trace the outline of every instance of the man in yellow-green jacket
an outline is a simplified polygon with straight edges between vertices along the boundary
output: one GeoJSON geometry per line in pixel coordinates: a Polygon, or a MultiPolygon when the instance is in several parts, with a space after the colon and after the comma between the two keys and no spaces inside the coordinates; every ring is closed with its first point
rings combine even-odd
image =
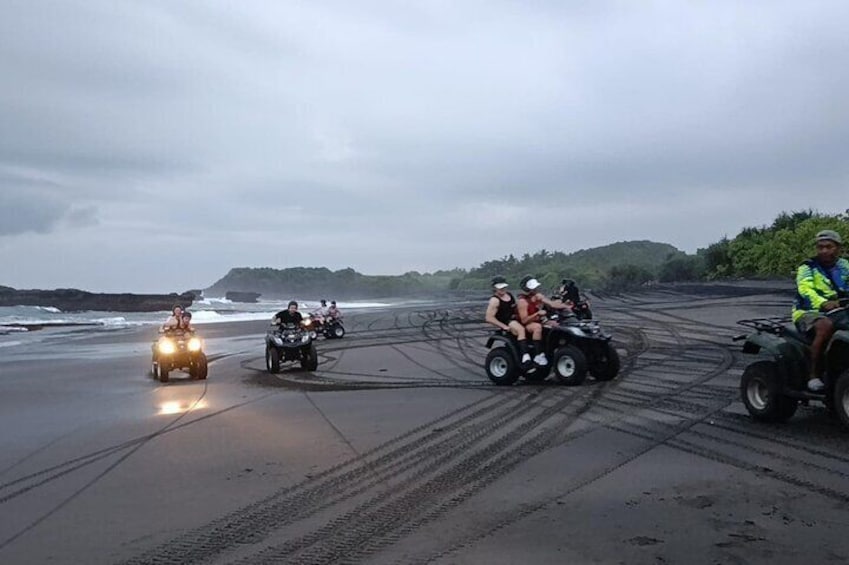
{"type": "Polygon", "coordinates": [[[813,341],[811,347],[811,371],[808,382],[808,388],[812,391],[820,391],[824,389],[822,362],[821,358],[824,348],[835,332],[834,322],[825,314],[841,305],[838,299],[849,296],[849,261],[841,257],[842,239],[838,233],[832,230],[822,230],[815,237],[816,257],[806,261],[798,268],[796,277],[797,293],[792,314],[793,321],[802,333],[813,333],[813,341]]]}

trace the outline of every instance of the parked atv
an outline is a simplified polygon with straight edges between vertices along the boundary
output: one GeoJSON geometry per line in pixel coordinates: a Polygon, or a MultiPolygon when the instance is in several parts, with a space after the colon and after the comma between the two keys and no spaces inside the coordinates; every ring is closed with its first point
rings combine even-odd
{"type": "MultiPolygon", "coordinates": [[[[561,317],[555,314],[551,318],[557,325],[543,327],[542,344],[549,364],[543,367],[533,364],[523,366],[517,340],[512,334],[503,330],[495,330],[486,343],[486,347],[491,349],[486,358],[485,367],[488,378],[497,385],[512,385],[521,377],[530,382],[543,382],[552,371],[560,383],[571,386],[580,385],[585,379],[589,371],[597,381],[607,381],[616,377],[620,368],[620,357],[611,342],[612,337],[602,331],[597,322],[578,320],[576,316],[561,317]]],[[[532,358],[539,352],[535,351],[532,342],[527,340],[529,352],[532,358]]]]}
{"type": "Polygon", "coordinates": [[[183,330],[167,330],[152,344],[152,360],[151,373],[153,377],[163,383],[169,382],[169,375],[172,371],[179,370],[187,372],[192,379],[203,380],[207,378],[208,372],[208,361],[203,349],[203,341],[193,331],[183,330]]]}
{"type": "Polygon", "coordinates": [[[300,324],[283,324],[277,325],[273,324],[267,332],[265,340],[265,356],[267,369],[271,374],[279,373],[281,362],[288,362],[299,361],[301,366],[304,370],[313,371],[318,368],[318,359],[315,344],[316,332],[311,328],[312,320],[308,317],[300,324]]]}
{"type": "Polygon", "coordinates": [[[751,333],[735,336],[734,341],[744,341],[743,352],[758,355],[759,359],[746,368],[741,378],[740,390],[743,403],[752,417],[757,420],[775,422],[786,421],[794,415],[800,403],[821,402],[835,413],[844,426],[849,427],[849,308],[849,299],[840,299],[840,307],[827,313],[834,323],[837,330],[825,350],[824,357],[825,375],[823,379],[826,386],[822,392],[812,392],[807,389],[807,382],[810,370],[810,337],[799,333],[789,318],[759,318],[740,320],[739,324],[754,329],[751,333]]]}

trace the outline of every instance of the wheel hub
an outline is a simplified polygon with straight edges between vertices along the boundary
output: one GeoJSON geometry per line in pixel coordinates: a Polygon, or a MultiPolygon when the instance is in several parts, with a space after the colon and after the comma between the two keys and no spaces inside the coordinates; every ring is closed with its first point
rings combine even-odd
{"type": "Polygon", "coordinates": [[[564,377],[570,377],[574,375],[576,366],[575,362],[573,358],[568,356],[563,356],[559,358],[557,364],[557,368],[558,374],[564,377]]]}
{"type": "Polygon", "coordinates": [[[502,378],[507,374],[508,370],[508,363],[504,358],[500,357],[496,357],[491,360],[490,365],[490,371],[493,376],[497,378],[502,378]]]}
{"type": "Polygon", "coordinates": [[[767,385],[762,379],[753,379],[749,384],[747,390],[747,396],[750,404],[757,410],[763,410],[768,406],[769,400],[769,393],[767,385]]]}

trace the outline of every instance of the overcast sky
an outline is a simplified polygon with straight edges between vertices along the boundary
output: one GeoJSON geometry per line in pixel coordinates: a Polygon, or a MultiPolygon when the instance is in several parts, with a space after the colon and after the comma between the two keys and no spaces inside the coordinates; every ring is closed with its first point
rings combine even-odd
{"type": "Polygon", "coordinates": [[[0,11],[0,285],[28,288],[76,287],[95,291],[168,292],[209,286],[234,266],[353,268],[369,275],[477,266],[485,260],[542,249],[570,251],[626,240],[653,239],[692,252],[744,227],[770,223],[779,212],[812,208],[831,213],[849,209],[849,1],[568,2],[564,1],[284,2],[2,0],[0,11]]]}

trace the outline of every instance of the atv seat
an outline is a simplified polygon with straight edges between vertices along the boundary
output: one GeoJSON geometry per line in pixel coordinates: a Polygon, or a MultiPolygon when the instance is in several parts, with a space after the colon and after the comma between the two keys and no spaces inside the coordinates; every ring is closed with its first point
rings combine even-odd
{"type": "Polygon", "coordinates": [[[782,330],[781,335],[790,339],[792,339],[805,345],[810,346],[813,340],[813,335],[809,334],[803,334],[794,326],[786,325],[782,330]]]}

